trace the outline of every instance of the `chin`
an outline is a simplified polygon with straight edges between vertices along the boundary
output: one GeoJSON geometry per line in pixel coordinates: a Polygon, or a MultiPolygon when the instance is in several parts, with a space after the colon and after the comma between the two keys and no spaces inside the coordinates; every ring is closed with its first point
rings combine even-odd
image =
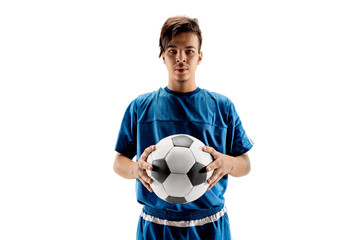
{"type": "Polygon", "coordinates": [[[184,83],[188,81],[188,79],[176,79],[175,78],[176,82],[180,83],[184,83]]]}

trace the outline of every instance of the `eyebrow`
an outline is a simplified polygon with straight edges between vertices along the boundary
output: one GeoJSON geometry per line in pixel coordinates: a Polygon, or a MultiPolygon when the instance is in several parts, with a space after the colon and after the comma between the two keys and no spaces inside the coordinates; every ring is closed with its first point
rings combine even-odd
{"type": "MultiPolygon", "coordinates": [[[[174,45],[168,45],[167,48],[176,48],[176,46],[174,45]]],[[[187,46],[184,48],[191,49],[189,48],[197,49],[193,46],[187,46]]]]}

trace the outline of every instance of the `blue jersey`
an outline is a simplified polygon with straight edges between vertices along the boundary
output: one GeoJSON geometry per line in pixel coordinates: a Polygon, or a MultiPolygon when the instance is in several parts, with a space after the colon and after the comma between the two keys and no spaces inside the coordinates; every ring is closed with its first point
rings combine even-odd
{"type": "MultiPolygon", "coordinates": [[[[242,124],[233,104],[228,98],[222,95],[198,88],[195,91],[183,94],[174,92],[166,87],[153,92],[141,95],[131,102],[124,115],[123,120],[121,125],[115,150],[123,154],[131,159],[136,155],[138,160],[146,147],[154,145],[163,138],[176,134],[188,134],[202,141],[205,145],[210,146],[221,153],[233,156],[237,156],[246,152],[252,148],[253,144],[244,131],[242,124]]],[[[137,202],[156,209],[165,209],[177,212],[191,210],[205,210],[224,205],[224,194],[226,190],[228,181],[228,175],[225,175],[214,187],[197,200],[184,204],[174,204],[164,201],[146,189],[138,179],[136,183],[137,202]]]]}

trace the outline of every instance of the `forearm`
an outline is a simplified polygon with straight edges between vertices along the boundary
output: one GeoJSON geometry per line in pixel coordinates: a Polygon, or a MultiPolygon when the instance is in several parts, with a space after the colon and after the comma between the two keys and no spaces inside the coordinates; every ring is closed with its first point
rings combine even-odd
{"type": "Polygon", "coordinates": [[[236,177],[240,177],[246,175],[250,172],[251,168],[249,157],[247,153],[246,153],[236,157],[226,156],[229,157],[229,161],[231,162],[232,168],[230,172],[228,173],[232,176],[236,177]]]}
{"type": "Polygon", "coordinates": [[[125,156],[119,153],[117,153],[115,158],[114,165],[113,167],[115,172],[122,177],[128,179],[135,179],[135,177],[133,173],[134,165],[136,164],[132,160],[125,156]]]}

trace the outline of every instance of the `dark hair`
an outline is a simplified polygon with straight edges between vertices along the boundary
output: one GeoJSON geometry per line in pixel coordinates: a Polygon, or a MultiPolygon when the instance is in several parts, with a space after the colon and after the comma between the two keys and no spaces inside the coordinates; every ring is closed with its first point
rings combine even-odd
{"type": "Polygon", "coordinates": [[[170,43],[174,36],[180,33],[187,32],[192,32],[196,34],[198,38],[199,42],[199,53],[201,48],[202,42],[202,38],[201,31],[199,26],[198,19],[181,16],[174,16],[176,17],[171,17],[167,19],[165,23],[163,25],[161,30],[159,43],[160,51],[159,58],[166,49],[169,43],[170,43]]]}

